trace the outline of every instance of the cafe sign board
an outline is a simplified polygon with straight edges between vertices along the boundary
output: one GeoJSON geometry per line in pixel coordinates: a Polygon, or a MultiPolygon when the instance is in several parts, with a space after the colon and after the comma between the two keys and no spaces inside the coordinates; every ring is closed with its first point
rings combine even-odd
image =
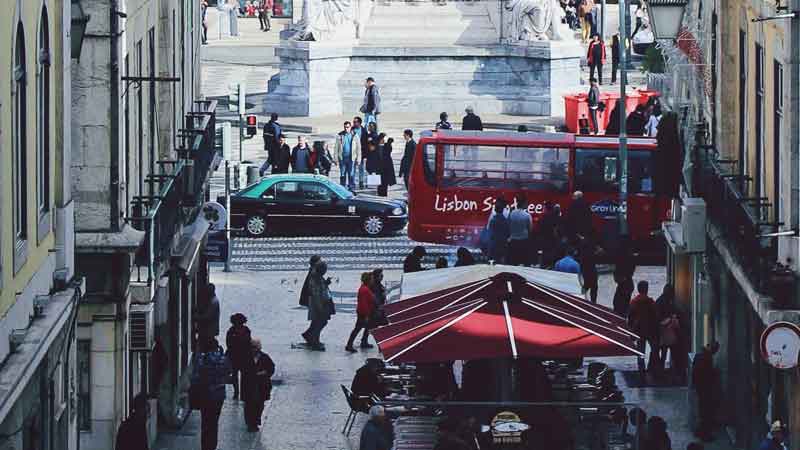
{"type": "Polygon", "coordinates": [[[492,420],[491,425],[491,431],[493,443],[497,445],[512,444],[522,444],[522,433],[530,428],[530,426],[522,422],[517,414],[507,411],[498,413],[492,420]]]}
{"type": "Polygon", "coordinates": [[[791,369],[800,366],[800,328],[795,324],[788,322],[777,322],[768,326],[764,331],[761,337],[760,344],[762,356],[768,364],[778,369],[791,369]]]}

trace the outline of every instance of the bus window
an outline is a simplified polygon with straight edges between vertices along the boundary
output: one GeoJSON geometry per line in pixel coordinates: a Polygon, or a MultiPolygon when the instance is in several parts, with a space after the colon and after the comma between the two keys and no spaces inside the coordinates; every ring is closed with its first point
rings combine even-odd
{"type": "Polygon", "coordinates": [[[545,191],[567,191],[568,171],[569,150],[554,148],[476,146],[466,145],[445,145],[442,150],[444,163],[442,181],[442,186],[538,190],[545,191]]]}
{"type": "Polygon", "coordinates": [[[427,182],[432,185],[436,185],[436,153],[434,144],[427,144],[423,146],[423,166],[424,176],[427,182]]]}
{"type": "MultiPolygon", "coordinates": [[[[576,190],[588,192],[615,193],[619,191],[619,170],[618,151],[612,150],[576,149],[575,178],[576,190]]],[[[653,172],[653,154],[649,151],[630,151],[628,161],[628,193],[654,193],[653,172]]]]}

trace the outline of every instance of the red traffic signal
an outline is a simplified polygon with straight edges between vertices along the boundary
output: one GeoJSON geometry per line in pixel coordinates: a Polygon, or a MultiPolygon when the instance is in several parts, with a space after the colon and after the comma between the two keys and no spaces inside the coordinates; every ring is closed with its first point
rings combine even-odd
{"type": "Polygon", "coordinates": [[[247,115],[246,118],[247,134],[251,137],[255,136],[257,133],[257,116],[255,115],[247,115]]]}

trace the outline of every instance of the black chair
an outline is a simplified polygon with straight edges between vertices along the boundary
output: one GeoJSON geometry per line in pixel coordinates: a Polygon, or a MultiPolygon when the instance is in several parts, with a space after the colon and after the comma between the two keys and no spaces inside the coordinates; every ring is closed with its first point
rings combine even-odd
{"type": "Polygon", "coordinates": [[[353,392],[342,384],[341,387],[347,402],[350,408],[350,411],[342,432],[348,436],[355,422],[358,413],[368,414],[371,406],[374,400],[372,397],[364,396],[355,396],[353,392]]]}

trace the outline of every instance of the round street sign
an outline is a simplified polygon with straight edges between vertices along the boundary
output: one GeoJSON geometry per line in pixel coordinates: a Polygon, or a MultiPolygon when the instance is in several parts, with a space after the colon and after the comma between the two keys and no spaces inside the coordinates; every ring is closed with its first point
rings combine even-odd
{"type": "Polygon", "coordinates": [[[227,217],[226,210],[222,204],[215,202],[206,202],[204,205],[202,210],[204,218],[211,224],[210,231],[221,231],[225,230],[227,217]]]}
{"type": "Polygon", "coordinates": [[[800,327],[790,322],[777,322],[768,326],[764,331],[761,337],[760,344],[762,355],[766,362],[772,366],[779,369],[791,369],[797,367],[800,362],[800,327]]]}

